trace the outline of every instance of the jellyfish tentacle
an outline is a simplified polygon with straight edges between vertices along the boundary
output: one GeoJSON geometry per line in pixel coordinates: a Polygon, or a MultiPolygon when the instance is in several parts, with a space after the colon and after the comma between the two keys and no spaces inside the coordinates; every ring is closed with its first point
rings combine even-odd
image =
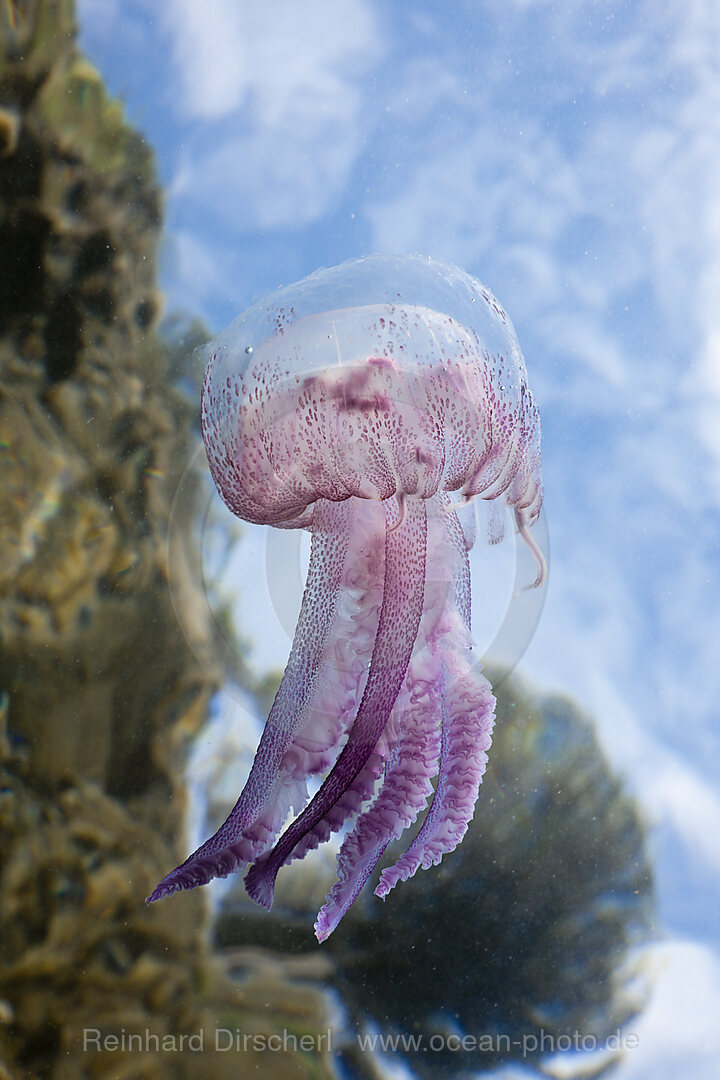
{"type": "MultiPolygon", "coordinates": [[[[413,824],[433,793],[432,779],[438,772],[441,749],[440,721],[443,703],[446,639],[450,636],[452,647],[458,648],[456,640],[458,621],[469,631],[470,621],[470,569],[464,533],[447,492],[440,492],[427,501],[428,529],[424,608],[418,635],[418,646],[410,662],[404,684],[393,708],[393,720],[400,733],[388,760],[382,786],[371,806],[360,815],[338,854],[338,880],[328,895],[315,925],[318,941],[326,939],[355,900],[390,842],[413,824]]],[[[461,631],[460,648],[468,644],[466,634],[461,631]]]]}
{"type": "Polygon", "coordinates": [[[383,870],[375,894],[383,898],[400,881],[408,880],[421,866],[424,870],[437,863],[460,843],[472,817],[486,763],[494,719],[494,699],[488,681],[465,662],[465,673],[460,672],[458,663],[448,663],[447,659],[443,662],[440,688],[442,725],[440,769],[434,798],[419,832],[407,850],[394,865],[383,870]]]}
{"type": "Polygon", "coordinates": [[[322,499],[314,508],[310,566],[290,655],[257,750],[248,780],[237,804],[238,822],[244,829],[254,823],[272,800],[282,757],[295,742],[298,735],[303,732],[309,706],[315,690],[325,648],[331,635],[343,586],[343,578],[349,541],[350,511],[346,502],[335,504],[322,499]]]}
{"type": "Polygon", "coordinates": [[[490,685],[478,666],[472,667],[470,630],[471,618],[471,590],[469,561],[463,528],[446,495],[439,502],[442,537],[434,555],[452,568],[453,590],[430,643],[436,661],[433,694],[440,723],[439,774],[433,801],[419,832],[407,850],[395,864],[382,872],[376,894],[382,898],[400,881],[411,877],[421,865],[424,869],[440,862],[442,855],[453,850],[461,840],[471,819],[485,767],[494,721],[494,699],[490,685]]]}
{"type": "Polygon", "coordinates": [[[418,631],[423,608],[427,531],[427,515],[424,501],[414,497],[408,499],[404,521],[397,529],[391,531],[386,518],[384,588],[378,627],[365,691],[345,746],[317,794],[303,812],[289,827],[272,850],[254,863],[244,880],[250,897],[267,908],[271,906],[276,875],[303,837],[322,821],[358,778],[376,747],[386,725],[406,673],[418,631]]]}
{"type": "Polygon", "coordinates": [[[527,518],[527,512],[515,509],[515,519],[519,534],[523,539],[534,559],[537,567],[537,573],[535,581],[529,588],[537,588],[543,585],[547,577],[547,563],[544,553],[535,539],[531,534],[529,524],[527,518]]]}
{"type": "MultiPolygon", "coordinates": [[[[377,782],[387,768],[388,759],[398,737],[399,725],[386,725],[383,734],[370,758],[353,783],[318,823],[302,837],[285,862],[290,862],[303,858],[307,852],[314,849],[329,838],[332,833],[340,830],[352,816],[359,812],[363,804],[372,798],[375,793],[377,782]]],[[[399,492],[396,497],[397,513],[393,500],[384,502],[384,513],[388,516],[387,531],[392,533],[402,524],[405,514],[405,496],[399,492]]],[[[362,515],[361,520],[364,524],[370,509],[366,509],[362,515]]],[[[422,627],[418,635],[418,640],[423,639],[422,627]]],[[[362,571],[358,571],[356,576],[363,577],[362,571]]],[[[393,711],[398,712],[398,700],[393,711]]],[[[366,501],[365,506],[369,508],[372,504],[366,501]]]]}
{"type": "Polygon", "coordinates": [[[323,817],[300,839],[286,859],[286,863],[303,858],[308,852],[327,840],[333,832],[339,831],[352,816],[358,813],[362,805],[373,796],[378,779],[382,776],[386,764],[387,752],[378,746],[370,756],[367,763],[355,780],[323,817]]]}
{"type": "Polygon", "coordinates": [[[448,559],[448,563],[452,568],[454,604],[464,625],[469,633],[471,629],[471,577],[469,559],[469,551],[474,542],[474,535],[468,537],[464,528],[447,492],[441,492],[435,498],[439,507],[439,513],[445,537],[453,560],[448,559]]]}
{"type": "MultiPolygon", "coordinates": [[[[220,829],[185,861],[162,880],[146,901],[153,902],[178,890],[204,884],[218,876],[225,876],[252,861],[273,839],[283,824],[290,806],[298,800],[302,806],[310,742],[316,755],[329,752],[342,735],[335,722],[322,734],[308,717],[324,655],[336,620],[338,602],[343,590],[352,516],[348,502],[334,503],[322,500],[314,508],[313,535],[309,570],[291,653],[258,747],[248,780],[232,811],[220,829]],[[289,763],[286,757],[294,749],[295,762],[289,763]],[[307,728],[311,725],[313,738],[309,741],[307,728]],[[301,791],[296,777],[300,777],[301,791]]],[[[315,762],[314,772],[322,770],[322,762],[315,762]]]]}
{"type": "MultiPolygon", "coordinates": [[[[345,840],[338,856],[338,878],[319,913],[315,926],[318,941],[323,942],[334,929],[357,897],[392,839],[399,838],[403,831],[414,823],[433,791],[432,778],[437,772],[440,749],[439,727],[436,721],[439,703],[427,670],[410,672],[395,707],[402,730],[388,761],[383,784],[371,806],[359,816],[352,831],[345,840]]],[[[414,658],[410,667],[416,667],[414,658]]]]}
{"type": "Polygon", "coordinates": [[[405,517],[406,501],[406,497],[401,489],[395,496],[398,507],[398,514],[397,519],[393,524],[388,526],[390,531],[394,531],[402,525],[405,517]]]}

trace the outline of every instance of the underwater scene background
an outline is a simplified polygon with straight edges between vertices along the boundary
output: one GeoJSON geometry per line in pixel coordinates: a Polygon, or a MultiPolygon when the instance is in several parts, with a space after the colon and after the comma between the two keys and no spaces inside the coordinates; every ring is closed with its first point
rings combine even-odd
{"type": "Polygon", "coordinates": [[[680,4],[410,3],[183,0],[7,0],[0,13],[0,1035],[0,1077],[226,1077],[261,1069],[268,1077],[499,1076],[713,1077],[720,1049],[720,875],[717,700],[720,351],[720,15],[711,0],[680,4]],[[380,901],[363,893],[322,948],[313,939],[313,919],[334,878],[334,850],[282,871],[271,912],[253,906],[236,877],[145,907],[144,896],[226,816],[245,778],[291,643],[293,606],[285,595],[308,557],[231,518],[212,494],[199,432],[200,346],[263,292],[368,251],[425,254],[458,264],[485,281],[512,313],[542,416],[545,500],[553,563],[542,620],[509,658],[490,646],[513,583],[472,578],[478,605],[488,596],[487,673],[499,699],[492,749],[470,832],[457,850],[380,901]]]}

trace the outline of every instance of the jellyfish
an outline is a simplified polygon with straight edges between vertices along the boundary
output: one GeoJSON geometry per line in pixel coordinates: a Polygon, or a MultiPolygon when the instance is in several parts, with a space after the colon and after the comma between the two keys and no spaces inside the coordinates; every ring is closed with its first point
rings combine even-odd
{"type": "Polygon", "coordinates": [[[471,647],[469,551],[474,537],[463,510],[474,499],[508,507],[537,564],[536,586],[545,578],[544,558],[530,531],[542,506],[539,416],[513,327],[500,304],[479,281],[455,267],[418,256],[370,256],[318,272],[254,305],[211,344],[202,393],[202,429],[211,475],[230,512],[251,523],[311,531],[310,563],[291,651],[246,784],[224,825],[154,889],[148,903],[248,868],[244,883],[252,900],[270,908],[278,871],[345,828],[337,860],[337,878],[315,922],[318,941],[326,939],[360,893],[391,842],[426,814],[405,852],[381,873],[374,892],[381,897],[418,870],[436,865],[461,842],[472,817],[490,746],[496,700],[471,647]],[[306,789],[309,777],[325,777],[311,800],[306,789]]]}

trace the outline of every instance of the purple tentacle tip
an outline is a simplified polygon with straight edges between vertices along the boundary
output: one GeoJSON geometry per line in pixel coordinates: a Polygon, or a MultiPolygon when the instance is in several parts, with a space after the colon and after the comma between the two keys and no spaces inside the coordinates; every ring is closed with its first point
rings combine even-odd
{"type": "Polygon", "coordinates": [[[545,581],[544,555],[530,531],[541,510],[540,422],[515,334],[503,308],[481,284],[464,272],[417,257],[372,256],[319,273],[256,304],[211,344],[202,395],[202,428],[211,474],[225,502],[236,515],[253,523],[312,530],[312,546],[307,581],[292,649],[245,788],[223,827],[151,892],[147,903],[245,869],[248,894],[269,910],[279,869],[347,826],[336,879],[314,926],[319,942],[331,934],[372,875],[388,846],[424,813],[422,825],[404,854],[382,872],[375,892],[380,898],[419,869],[435,865],[461,841],[474,811],[494,724],[494,697],[471,652],[469,550],[473,539],[461,526],[454,508],[478,496],[510,510],[538,565],[537,586],[545,581]],[[306,777],[325,775],[324,781],[306,806],[306,777]]]}
{"type": "Polygon", "coordinates": [[[272,905],[274,894],[274,888],[277,870],[268,869],[268,859],[266,855],[258,860],[251,868],[245,878],[245,886],[249,896],[258,904],[269,910],[272,905]]]}

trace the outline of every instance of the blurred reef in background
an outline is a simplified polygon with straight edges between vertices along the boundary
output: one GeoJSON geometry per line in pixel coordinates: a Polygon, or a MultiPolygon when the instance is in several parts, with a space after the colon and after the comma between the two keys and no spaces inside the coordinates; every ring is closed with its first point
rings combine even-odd
{"type": "MultiPolygon", "coordinates": [[[[432,1033],[610,1032],[638,1008],[633,949],[652,933],[651,877],[637,808],[608,768],[589,723],[568,702],[534,699],[513,680],[502,687],[492,756],[471,831],[462,846],[439,867],[397,888],[384,904],[365,894],[321,951],[312,938],[313,918],[335,868],[320,857],[282,875],[272,914],[241,904],[239,877],[211,931],[203,889],[146,908],[142,901],[161,876],[187,854],[185,764],[188,746],[205,722],[211,697],[223,682],[222,645],[204,602],[195,530],[202,496],[185,482],[183,541],[173,549],[176,615],[168,588],[167,533],[173,497],[197,442],[197,403],[177,387],[187,375],[180,345],[161,336],[155,262],[163,211],[151,153],[75,46],[74,5],[68,0],[8,0],[0,10],[0,861],[0,1079],[232,1077],[260,1069],[267,1078],[377,1075],[382,1065],[354,1043],[355,1029],[432,1033]],[[206,1030],[208,1047],[218,1026],[251,1034],[324,1032],[335,1015],[338,1053],[278,1053],[104,1052],[83,1049],[83,1028],[177,1036],[206,1030]]],[[[426,1054],[407,1058],[414,1071],[435,1075],[490,1068],[506,1058],[426,1054]]],[[[203,332],[191,321],[186,336],[199,341],[203,332]]],[[[252,686],[269,697],[271,678],[252,686]]]]}

